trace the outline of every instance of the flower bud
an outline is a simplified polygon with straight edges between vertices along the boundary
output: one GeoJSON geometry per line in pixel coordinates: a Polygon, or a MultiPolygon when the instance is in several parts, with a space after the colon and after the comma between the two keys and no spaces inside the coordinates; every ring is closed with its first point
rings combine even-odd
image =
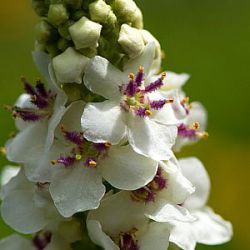
{"type": "Polygon", "coordinates": [[[70,8],[75,9],[80,9],[82,5],[83,0],[62,0],[64,4],[69,6],[70,8]]]}
{"type": "Polygon", "coordinates": [[[105,23],[114,24],[117,20],[117,19],[111,8],[112,7],[104,2],[106,1],[101,0],[97,0],[89,5],[89,9],[91,20],[105,24],[107,24],[105,23]]]}
{"type": "Polygon", "coordinates": [[[92,21],[85,17],[82,17],[80,20],[75,23],[69,28],[69,32],[75,45],[76,49],[86,48],[91,47],[96,47],[98,46],[98,42],[100,35],[102,27],[101,25],[97,23],[92,21]]]}
{"type": "Polygon", "coordinates": [[[36,39],[40,42],[47,42],[53,40],[53,36],[54,37],[56,32],[55,31],[53,27],[47,22],[44,20],[41,21],[41,22],[36,25],[36,39]]]}
{"type": "Polygon", "coordinates": [[[45,2],[42,0],[32,0],[32,6],[35,11],[36,12],[38,16],[45,16],[47,14],[48,10],[48,6],[46,6],[45,2]]]}
{"type": "Polygon", "coordinates": [[[67,21],[69,17],[67,10],[63,4],[51,4],[49,8],[48,17],[49,21],[54,25],[57,26],[67,21]]]}
{"type": "Polygon", "coordinates": [[[122,24],[121,28],[118,41],[119,43],[131,59],[139,55],[143,50],[145,46],[144,45],[144,41],[142,36],[140,30],[133,28],[126,24],[122,24]]]}
{"type": "Polygon", "coordinates": [[[162,53],[161,46],[159,42],[149,31],[145,30],[140,30],[140,32],[143,38],[145,45],[151,42],[154,42],[156,46],[155,56],[153,64],[151,69],[153,73],[158,74],[161,69],[162,57],[162,53]]]}
{"type": "Polygon", "coordinates": [[[71,47],[68,48],[68,49],[61,54],[52,59],[52,63],[57,81],[60,83],[77,83],[81,84],[85,67],[89,59],[81,54],[77,52],[71,47]]]}
{"type": "Polygon", "coordinates": [[[141,29],[143,26],[143,19],[142,14],[140,10],[137,6],[133,0],[114,0],[112,7],[114,12],[118,18],[120,22],[125,23],[131,24],[133,26],[139,29],[141,29]]]}
{"type": "Polygon", "coordinates": [[[69,27],[74,24],[74,21],[70,20],[67,21],[63,24],[58,27],[58,31],[61,37],[62,37],[68,40],[71,40],[71,37],[69,31],[69,27]]]}

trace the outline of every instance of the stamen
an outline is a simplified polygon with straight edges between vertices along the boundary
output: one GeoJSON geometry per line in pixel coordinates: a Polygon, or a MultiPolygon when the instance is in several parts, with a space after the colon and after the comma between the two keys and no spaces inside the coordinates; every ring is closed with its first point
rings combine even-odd
{"type": "Polygon", "coordinates": [[[150,103],[151,108],[155,110],[158,110],[163,108],[165,104],[173,103],[174,101],[174,99],[166,99],[168,100],[163,99],[163,100],[154,101],[150,103]]]}
{"type": "Polygon", "coordinates": [[[74,131],[67,131],[64,126],[65,125],[61,125],[61,130],[64,135],[65,139],[79,146],[83,146],[83,145],[85,141],[84,136],[83,138],[83,133],[79,132],[81,133],[74,131]]]}
{"type": "Polygon", "coordinates": [[[143,83],[144,77],[144,69],[141,65],[139,68],[139,71],[136,77],[135,83],[136,82],[138,86],[141,85],[142,81],[143,83]]]}
{"type": "Polygon", "coordinates": [[[97,164],[97,161],[93,158],[89,157],[86,161],[85,164],[86,166],[92,168],[96,168],[97,164]]]}
{"type": "Polygon", "coordinates": [[[200,127],[200,126],[199,122],[194,122],[191,126],[192,129],[198,130],[200,127]]]}
{"type": "Polygon", "coordinates": [[[33,242],[33,246],[34,246],[36,250],[42,250],[46,248],[51,241],[52,235],[52,233],[48,231],[42,231],[38,233],[34,236],[34,237],[32,241],[33,242]]]}
{"type": "Polygon", "coordinates": [[[129,76],[128,76],[130,81],[134,81],[135,77],[136,76],[132,73],[130,73],[129,76]]]}
{"type": "Polygon", "coordinates": [[[136,234],[138,230],[135,228],[134,228],[128,232],[122,233],[120,233],[119,238],[119,246],[120,250],[139,250],[138,242],[136,238],[136,234]]]}
{"type": "Polygon", "coordinates": [[[31,83],[28,82],[25,77],[21,77],[21,81],[22,81],[24,85],[24,89],[26,93],[31,95],[33,95],[31,96],[36,95],[36,92],[34,88],[31,84],[31,83]]]}
{"type": "Polygon", "coordinates": [[[148,93],[155,91],[163,86],[164,82],[163,84],[164,74],[159,78],[155,81],[156,82],[151,83],[145,87],[145,92],[148,93]]]}
{"type": "Polygon", "coordinates": [[[51,162],[53,165],[60,164],[64,165],[66,167],[72,166],[75,163],[76,159],[75,157],[69,156],[61,156],[60,158],[56,160],[52,160],[51,162]]]}

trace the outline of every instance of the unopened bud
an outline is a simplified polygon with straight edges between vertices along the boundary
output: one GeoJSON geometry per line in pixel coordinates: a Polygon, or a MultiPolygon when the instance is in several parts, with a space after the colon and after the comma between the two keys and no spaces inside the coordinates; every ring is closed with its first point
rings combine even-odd
{"type": "Polygon", "coordinates": [[[54,58],[52,62],[56,78],[59,83],[82,83],[82,80],[85,67],[89,59],[81,54],[77,52],[72,48],[71,47],[66,50],[66,51],[59,55],[54,58]]]}
{"type": "Polygon", "coordinates": [[[133,28],[126,24],[122,24],[121,28],[118,41],[119,43],[127,54],[131,58],[137,57],[143,50],[145,46],[144,47],[144,42],[141,34],[139,30],[135,28],[133,28]]]}
{"type": "Polygon", "coordinates": [[[41,22],[36,25],[36,39],[40,42],[47,42],[53,40],[53,38],[55,35],[56,31],[54,29],[49,23],[44,20],[41,21],[41,22]]]}
{"type": "Polygon", "coordinates": [[[70,8],[75,9],[80,9],[82,5],[83,0],[62,0],[64,4],[70,6],[70,8]]]}
{"type": "Polygon", "coordinates": [[[89,9],[91,20],[101,23],[105,24],[107,23],[114,24],[117,20],[117,19],[111,8],[112,7],[104,2],[106,1],[101,0],[97,0],[89,5],[89,9]]]}
{"type": "Polygon", "coordinates": [[[76,49],[86,48],[91,47],[96,47],[98,46],[98,42],[100,35],[102,27],[101,25],[97,23],[92,21],[85,17],[82,17],[80,20],[75,23],[69,28],[69,32],[75,45],[76,49]]]}
{"type": "Polygon", "coordinates": [[[49,21],[54,25],[57,26],[67,21],[69,17],[67,10],[63,4],[51,4],[49,8],[48,17],[49,21]]]}
{"type": "Polygon", "coordinates": [[[142,14],[140,10],[137,6],[133,0],[114,0],[112,7],[114,12],[118,18],[120,22],[131,24],[133,26],[139,29],[142,29],[143,25],[143,21],[142,14]]]}
{"type": "Polygon", "coordinates": [[[46,16],[46,15],[48,11],[48,7],[43,0],[32,0],[32,6],[35,11],[36,12],[38,16],[46,16]]]}
{"type": "Polygon", "coordinates": [[[74,24],[74,21],[70,20],[67,21],[63,24],[58,27],[58,31],[60,35],[64,38],[68,40],[71,40],[71,37],[69,31],[69,27],[74,24]]]}

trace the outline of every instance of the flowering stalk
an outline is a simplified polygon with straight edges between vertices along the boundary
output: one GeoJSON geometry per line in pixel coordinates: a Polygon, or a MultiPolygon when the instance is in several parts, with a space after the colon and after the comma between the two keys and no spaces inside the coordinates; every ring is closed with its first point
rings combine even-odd
{"type": "Polygon", "coordinates": [[[30,240],[15,234],[0,241],[0,250],[20,249],[35,250],[78,249],[131,250],[176,249],[193,250],[198,242],[211,245],[227,242],[232,236],[232,225],[217,215],[206,205],[210,187],[210,180],[202,163],[196,158],[177,159],[174,154],[184,146],[207,137],[206,126],[207,115],[202,105],[197,102],[191,103],[181,88],[190,77],[186,74],[176,74],[172,72],[159,73],[161,64],[161,50],[159,42],[147,31],[143,29],[142,14],[133,0],[32,0],[32,6],[41,19],[37,27],[37,39],[33,56],[36,65],[46,81],[47,85],[39,80],[34,85],[26,79],[22,79],[25,93],[20,96],[14,106],[8,108],[14,118],[18,132],[6,144],[1,150],[9,160],[17,165],[4,168],[1,180],[1,214],[5,222],[19,233],[31,235],[30,240]]]}

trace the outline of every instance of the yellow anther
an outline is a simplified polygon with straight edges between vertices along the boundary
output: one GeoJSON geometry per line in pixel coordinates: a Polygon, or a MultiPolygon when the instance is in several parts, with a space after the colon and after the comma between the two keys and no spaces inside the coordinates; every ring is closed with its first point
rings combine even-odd
{"type": "Polygon", "coordinates": [[[65,127],[62,123],[60,126],[61,131],[63,132],[67,131],[65,129],[65,127]]]}
{"type": "Polygon", "coordinates": [[[82,155],[78,154],[75,156],[76,161],[77,159],[78,161],[82,159],[82,155]]]}
{"type": "Polygon", "coordinates": [[[89,166],[95,168],[97,166],[97,162],[93,160],[90,160],[88,163],[89,166]]]}
{"type": "Polygon", "coordinates": [[[164,80],[166,77],[166,72],[163,72],[161,75],[161,80],[164,80]]]}
{"type": "Polygon", "coordinates": [[[182,104],[189,103],[190,99],[189,97],[184,97],[182,101],[181,102],[182,104]]]}
{"type": "Polygon", "coordinates": [[[105,145],[105,147],[109,148],[113,145],[109,142],[107,142],[103,145],[105,145]]]}
{"type": "Polygon", "coordinates": [[[146,116],[148,116],[152,115],[152,111],[148,110],[146,110],[145,113],[146,116]]]}
{"type": "Polygon", "coordinates": [[[199,122],[195,122],[191,125],[191,129],[192,128],[196,130],[200,128],[200,126],[199,122]]]}
{"type": "Polygon", "coordinates": [[[197,132],[196,135],[201,138],[205,139],[209,137],[209,133],[205,131],[203,132],[197,132]]]}
{"type": "Polygon", "coordinates": [[[129,77],[130,80],[134,80],[135,78],[135,76],[132,72],[131,74],[130,72],[129,77]]]}
{"type": "Polygon", "coordinates": [[[174,99],[172,98],[168,99],[165,101],[166,104],[171,103],[175,102],[174,101],[174,99]]]}
{"type": "Polygon", "coordinates": [[[31,95],[31,99],[34,103],[37,99],[37,98],[34,94],[32,97],[31,95]]]}
{"type": "Polygon", "coordinates": [[[139,67],[139,72],[142,73],[144,72],[144,67],[142,66],[139,67]]]}
{"type": "Polygon", "coordinates": [[[58,163],[57,160],[52,160],[50,161],[52,165],[56,165],[58,163]]]}
{"type": "Polygon", "coordinates": [[[6,155],[7,151],[5,147],[0,147],[0,152],[2,155],[6,155]]]}

